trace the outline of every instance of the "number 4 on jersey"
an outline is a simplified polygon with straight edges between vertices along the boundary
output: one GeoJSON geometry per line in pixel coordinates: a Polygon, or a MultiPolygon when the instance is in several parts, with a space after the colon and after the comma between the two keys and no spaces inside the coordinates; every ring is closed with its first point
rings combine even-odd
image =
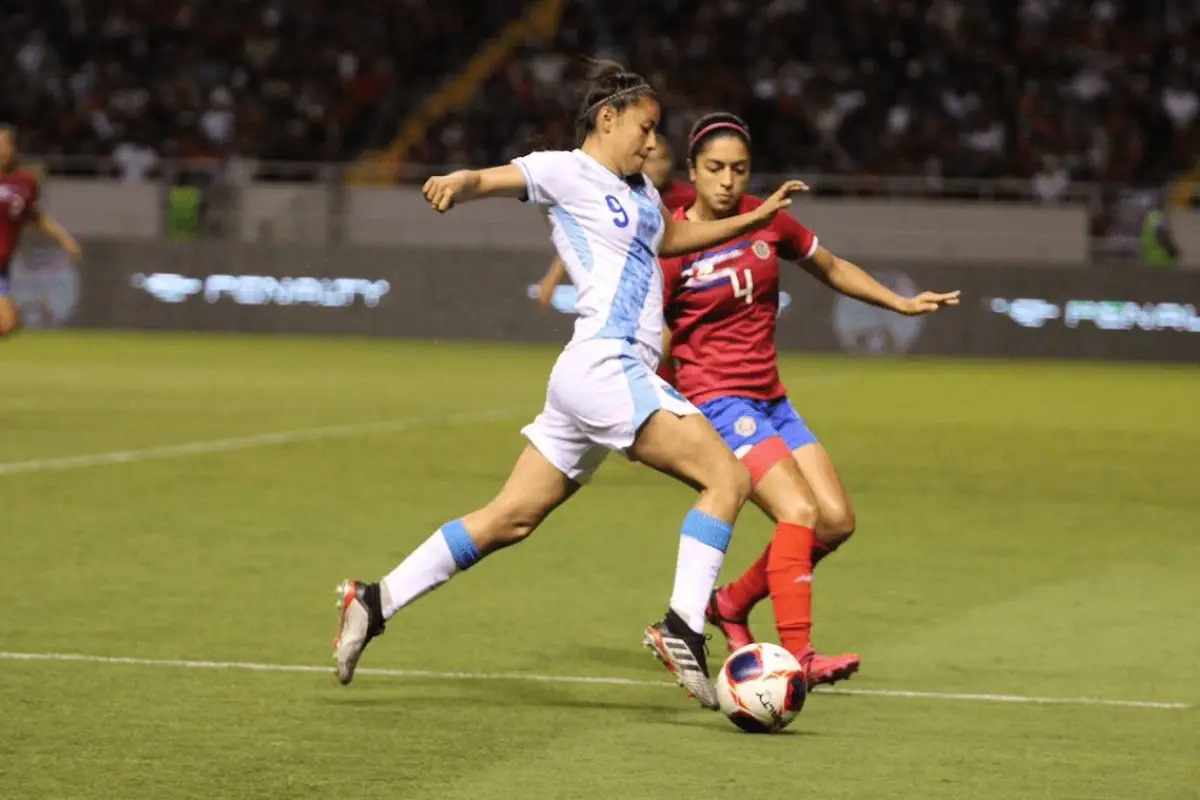
{"type": "Polygon", "coordinates": [[[747,304],[753,304],[753,292],[754,288],[752,271],[749,269],[745,269],[741,272],[744,278],[744,285],[739,282],[737,271],[733,269],[728,270],[731,285],[735,297],[740,298],[744,298],[747,304]]]}

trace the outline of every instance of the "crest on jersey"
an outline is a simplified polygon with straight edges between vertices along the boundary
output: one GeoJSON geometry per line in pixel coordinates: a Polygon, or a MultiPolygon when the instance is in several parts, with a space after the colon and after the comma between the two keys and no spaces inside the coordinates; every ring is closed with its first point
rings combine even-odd
{"type": "Polygon", "coordinates": [[[771,254],[770,246],[764,240],[758,240],[754,242],[752,249],[755,255],[760,259],[765,260],[769,258],[771,254]]]}
{"type": "Polygon", "coordinates": [[[8,206],[7,213],[10,219],[15,220],[21,219],[26,209],[26,199],[23,193],[16,188],[5,185],[0,187],[0,206],[8,206]]]}
{"type": "Polygon", "coordinates": [[[748,437],[754,435],[757,429],[757,424],[755,418],[748,416],[742,416],[734,423],[734,429],[737,434],[742,437],[748,437]]]}

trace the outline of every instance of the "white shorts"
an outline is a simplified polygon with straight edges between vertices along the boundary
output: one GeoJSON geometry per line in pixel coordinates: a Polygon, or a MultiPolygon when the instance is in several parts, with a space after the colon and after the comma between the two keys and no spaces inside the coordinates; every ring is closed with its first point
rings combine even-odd
{"type": "Polygon", "coordinates": [[[533,422],[523,428],[522,433],[551,463],[573,481],[586,483],[610,451],[626,451],[633,443],[640,429],[655,412],[663,410],[681,417],[701,413],[676,390],[658,376],[646,362],[654,357],[647,350],[618,339],[594,339],[571,344],[560,356],[551,374],[544,409],[533,422]]]}

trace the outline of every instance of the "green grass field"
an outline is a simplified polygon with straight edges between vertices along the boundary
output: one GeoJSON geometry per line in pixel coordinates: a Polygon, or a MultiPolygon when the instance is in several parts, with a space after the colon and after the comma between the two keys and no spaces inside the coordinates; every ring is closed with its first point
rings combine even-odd
{"type": "MultiPolygon", "coordinates": [[[[440,524],[484,502],[502,481],[522,444],[517,429],[538,410],[555,349],[388,341],[41,332],[0,344],[0,799],[347,798],[814,798],[1200,798],[1200,490],[1200,376],[1194,368],[790,357],[784,370],[795,401],[836,458],[860,512],[858,537],[816,572],[816,641],[824,650],[859,650],[865,666],[843,693],[815,694],[790,731],[775,737],[751,737],[691,703],[639,645],[642,626],[662,613],[672,580],[678,529],[691,492],[617,458],[524,546],[501,553],[396,617],[363,666],[394,671],[338,686],[329,671],[336,582],[347,576],[377,578],[440,524]],[[58,654],[144,659],[145,663],[48,660],[58,654]],[[536,680],[534,676],[628,679],[627,683],[536,680]],[[314,667],[310,670],[245,670],[244,663],[314,667]],[[1084,702],[1083,698],[1165,704],[1133,707],[1084,702]]],[[[724,577],[736,575],[765,544],[770,525],[749,510],[738,527],[724,577]]],[[[773,632],[766,607],[755,618],[760,633],[773,632]]]]}

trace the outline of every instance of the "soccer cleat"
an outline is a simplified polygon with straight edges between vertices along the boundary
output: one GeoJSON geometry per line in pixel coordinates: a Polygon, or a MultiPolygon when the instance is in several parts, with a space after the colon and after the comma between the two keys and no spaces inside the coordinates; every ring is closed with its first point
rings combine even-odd
{"type": "Polygon", "coordinates": [[[726,639],[728,648],[731,653],[755,641],[749,627],[747,618],[743,615],[739,616],[730,606],[724,589],[713,590],[706,612],[706,618],[708,622],[718,628],[726,639]]]}
{"type": "Polygon", "coordinates": [[[811,648],[803,653],[797,654],[797,658],[805,668],[809,689],[822,684],[832,685],[841,680],[847,680],[858,671],[861,664],[861,657],[857,654],[845,654],[834,656],[825,656],[819,655],[811,648]]]}
{"type": "Polygon", "coordinates": [[[706,642],[704,635],[691,630],[673,610],[669,610],[663,620],[647,627],[644,633],[643,643],[674,676],[681,686],[704,707],[711,710],[719,710],[720,706],[716,691],[710,679],[707,663],[706,642]]]}
{"type": "Polygon", "coordinates": [[[345,580],[337,588],[340,619],[338,636],[333,643],[337,677],[342,684],[348,684],[352,681],[360,658],[368,643],[374,638],[384,632],[385,627],[378,584],[351,580],[345,580]]]}

